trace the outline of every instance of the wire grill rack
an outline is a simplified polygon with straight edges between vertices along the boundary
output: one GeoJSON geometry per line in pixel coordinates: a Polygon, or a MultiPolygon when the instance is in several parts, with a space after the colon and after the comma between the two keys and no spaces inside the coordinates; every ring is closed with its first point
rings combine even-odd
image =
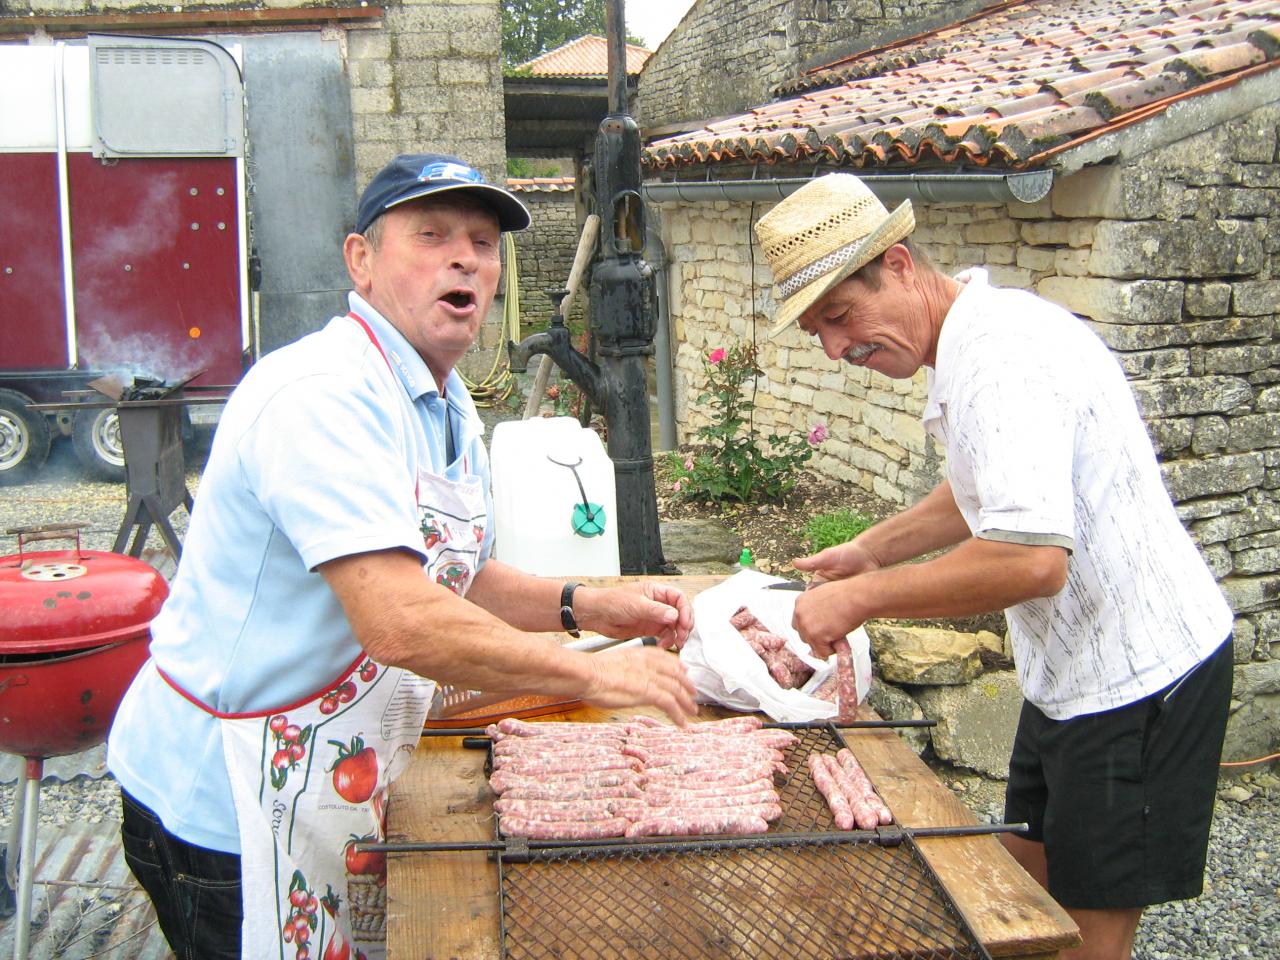
{"type": "Polygon", "coordinates": [[[511,960],[625,960],[688,958],[762,958],[890,960],[990,958],[907,832],[893,829],[888,843],[869,834],[858,840],[839,832],[803,761],[811,751],[833,753],[846,744],[834,726],[789,726],[799,739],[785,754],[790,777],[779,790],[784,814],[767,835],[750,838],[681,838],[679,842],[567,843],[551,848],[530,848],[526,856],[499,857],[503,957],[511,960]]]}

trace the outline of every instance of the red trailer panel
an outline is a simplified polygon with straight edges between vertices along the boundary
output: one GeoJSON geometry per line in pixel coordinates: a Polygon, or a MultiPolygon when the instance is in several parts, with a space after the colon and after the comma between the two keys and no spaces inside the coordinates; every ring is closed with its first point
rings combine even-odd
{"type": "Polygon", "coordinates": [[[68,357],[65,325],[56,156],[51,153],[0,153],[0,210],[4,210],[4,229],[0,231],[0,302],[4,307],[0,320],[0,369],[66,368],[68,357]]]}
{"type": "Polygon", "coordinates": [[[235,158],[127,158],[104,162],[85,153],[68,157],[79,358],[80,368],[122,369],[171,381],[205,369],[197,384],[237,383],[242,371],[240,256],[235,158]]]}

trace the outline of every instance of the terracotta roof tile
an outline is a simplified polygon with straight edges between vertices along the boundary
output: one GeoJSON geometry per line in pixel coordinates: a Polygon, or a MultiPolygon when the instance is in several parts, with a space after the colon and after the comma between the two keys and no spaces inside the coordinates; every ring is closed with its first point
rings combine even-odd
{"type": "MultiPolygon", "coordinates": [[[[541,55],[520,65],[517,70],[526,71],[533,77],[578,77],[605,78],[608,74],[607,38],[594,35],[585,35],[541,55]]],[[[626,44],[627,73],[632,76],[638,74],[653,52],[635,45],[626,44]]]]}
{"type": "Polygon", "coordinates": [[[571,176],[560,177],[507,178],[506,183],[508,190],[518,193],[524,192],[531,193],[548,193],[571,192],[575,189],[575,177],[571,176]]]}
{"type": "Polygon", "coordinates": [[[980,12],[960,22],[815,69],[776,91],[783,98],[693,132],[655,142],[645,150],[645,165],[659,169],[712,162],[830,161],[844,165],[911,165],[934,160],[1019,167],[1046,150],[1058,149],[1110,125],[1144,115],[1172,98],[1194,95],[1198,87],[1265,65],[1280,67],[1280,0],[1190,0],[1155,4],[1147,0],[1023,0],[980,12]]]}

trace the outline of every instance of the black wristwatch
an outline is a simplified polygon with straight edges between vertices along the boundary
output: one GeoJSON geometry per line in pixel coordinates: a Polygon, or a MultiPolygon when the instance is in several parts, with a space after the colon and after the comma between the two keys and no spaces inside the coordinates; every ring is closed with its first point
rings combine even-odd
{"type": "Polygon", "coordinates": [[[573,594],[579,584],[575,582],[566,582],[562,589],[560,599],[560,620],[565,631],[575,638],[581,637],[580,629],[573,612],[572,604],[573,600],[573,594]]]}

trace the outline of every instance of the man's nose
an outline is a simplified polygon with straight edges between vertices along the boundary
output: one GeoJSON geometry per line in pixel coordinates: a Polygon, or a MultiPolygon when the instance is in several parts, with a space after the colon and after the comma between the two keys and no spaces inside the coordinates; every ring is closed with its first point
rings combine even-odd
{"type": "Polygon", "coordinates": [[[826,356],[830,359],[835,360],[839,360],[843,358],[847,349],[840,341],[840,338],[825,335],[820,335],[820,341],[826,356]]]}
{"type": "Polygon", "coordinates": [[[474,242],[467,236],[454,241],[450,251],[451,266],[469,272],[474,272],[479,262],[479,256],[474,242]]]}

